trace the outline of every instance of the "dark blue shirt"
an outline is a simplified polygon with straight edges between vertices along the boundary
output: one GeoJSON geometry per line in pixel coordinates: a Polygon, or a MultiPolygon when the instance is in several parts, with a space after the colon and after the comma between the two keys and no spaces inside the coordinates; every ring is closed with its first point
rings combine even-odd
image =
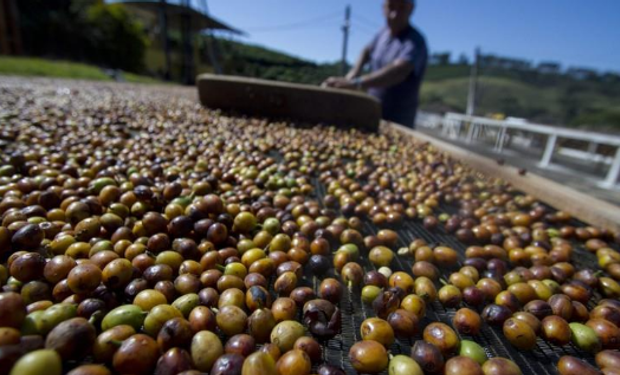
{"type": "Polygon", "coordinates": [[[386,28],[379,32],[368,47],[370,52],[370,65],[373,72],[381,69],[397,60],[405,60],[411,63],[414,68],[410,75],[402,82],[389,88],[372,88],[367,92],[381,101],[384,119],[413,128],[419,99],[419,91],[426,67],[428,54],[427,47],[424,37],[414,27],[410,26],[397,36],[392,36],[390,30],[386,28]]]}

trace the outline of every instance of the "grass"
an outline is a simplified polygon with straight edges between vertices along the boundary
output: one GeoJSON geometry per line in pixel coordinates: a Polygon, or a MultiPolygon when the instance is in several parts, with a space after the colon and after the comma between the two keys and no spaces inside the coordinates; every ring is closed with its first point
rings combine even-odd
{"type": "Polygon", "coordinates": [[[102,70],[96,67],[84,64],[65,61],[59,61],[36,58],[8,57],[3,56],[0,59],[0,74],[8,75],[31,76],[63,78],[67,78],[110,81],[111,80],[102,70]]]}
{"type": "Polygon", "coordinates": [[[470,67],[465,65],[451,65],[447,66],[428,66],[424,79],[428,82],[429,81],[435,81],[448,79],[455,78],[468,77],[470,72],[470,67]]]}
{"type": "MultiPolygon", "coordinates": [[[[505,107],[509,105],[509,101],[513,102],[513,106],[528,108],[543,105],[549,110],[553,112],[558,111],[554,103],[558,99],[554,89],[542,89],[523,83],[506,78],[492,77],[481,77],[479,80],[478,103],[483,111],[487,106],[489,109],[505,107]]],[[[469,83],[469,78],[463,77],[461,78],[454,78],[436,81],[428,81],[423,84],[422,91],[423,98],[434,97],[440,97],[448,105],[458,108],[464,108],[466,105],[469,83]]]]}
{"type": "MultiPolygon", "coordinates": [[[[98,67],[86,64],[59,60],[50,60],[38,58],[14,57],[0,56],[0,75],[34,76],[39,77],[62,78],[104,81],[111,81],[113,80],[98,67]]],[[[127,82],[138,83],[164,83],[161,81],[150,77],[124,72],[123,76],[127,82]]]]}
{"type": "Polygon", "coordinates": [[[155,78],[135,74],[126,72],[125,73],[124,71],[123,76],[127,83],[128,82],[133,83],[154,84],[169,84],[169,82],[162,81],[155,78]]]}
{"type": "MultiPolygon", "coordinates": [[[[594,88],[585,87],[573,95],[571,105],[566,103],[566,89],[561,86],[540,86],[504,77],[482,76],[479,80],[479,87],[476,112],[482,115],[493,113],[502,113],[507,116],[524,117],[534,122],[572,126],[583,126],[620,125],[619,116],[620,110],[617,97],[605,95],[594,88]],[[570,106],[578,110],[571,120],[566,119],[566,110],[570,106]]],[[[468,77],[452,78],[433,80],[427,80],[423,83],[421,97],[421,109],[436,110],[465,111],[467,100],[469,81],[468,77]]]]}
{"type": "MultiPolygon", "coordinates": [[[[620,129],[620,85],[611,83],[588,81],[578,81],[562,76],[555,77],[521,73],[508,71],[484,71],[479,80],[476,113],[482,115],[493,113],[501,113],[507,116],[523,117],[533,122],[598,129],[620,129]]],[[[429,66],[422,88],[421,99],[421,107],[424,110],[441,112],[448,111],[464,112],[466,108],[469,83],[469,73],[465,66],[429,66]]]]}

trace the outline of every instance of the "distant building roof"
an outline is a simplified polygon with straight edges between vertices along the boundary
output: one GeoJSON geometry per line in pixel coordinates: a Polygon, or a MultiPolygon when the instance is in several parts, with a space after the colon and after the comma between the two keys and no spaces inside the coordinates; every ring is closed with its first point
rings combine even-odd
{"type": "MultiPolygon", "coordinates": [[[[169,28],[174,29],[180,29],[183,18],[182,16],[190,16],[190,24],[193,31],[198,31],[206,29],[218,30],[222,30],[237,34],[243,34],[245,33],[228,25],[221,21],[206,15],[199,11],[191,7],[187,8],[178,4],[167,1],[165,5],[169,28]]],[[[162,7],[162,2],[159,0],[135,0],[131,1],[119,0],[109,0],[110,3],[121,3],[140,12],[147,13],[153,17],[157,17],[162,7]]]]}
{"type": "Polygon", "coordinates": [[[573,78],[581,80],[586,79],[593,78],[598,76],[598,72],[595,70],[590,68],[580,67],[569,67],[566,74],[573,78]]]}

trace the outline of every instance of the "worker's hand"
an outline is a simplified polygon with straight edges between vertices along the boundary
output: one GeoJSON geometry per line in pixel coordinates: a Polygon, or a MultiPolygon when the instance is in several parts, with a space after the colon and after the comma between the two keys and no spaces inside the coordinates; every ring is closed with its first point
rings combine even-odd
{"type": "Polygon", "coordinates": [[[329,77],[328,79],[323,82],[322,87],[328,87],[342,89],[347,89],[354,90],[356,89],[355,84],[351,81],[343,77],[329,77]]]}

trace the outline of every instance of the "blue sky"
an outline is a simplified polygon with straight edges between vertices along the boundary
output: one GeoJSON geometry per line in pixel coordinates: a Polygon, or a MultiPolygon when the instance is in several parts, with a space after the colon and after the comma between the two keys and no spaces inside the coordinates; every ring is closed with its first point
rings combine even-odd
{"type": "MultiPolygon", "coordinates": [[[[470,56],[476,46],[480,46],[483,52],[528,59],[534,61],[548,60],[561,62],[565,66],[583,66],[606,70],[620,71],[620,0],[419,0],[412,22],[425,34],[431,51],[451,51],[455,57],[464,52],[470,56]]],[[[347,4],[352,5],[353,19],[348,60],[353,60],[383,22],[381,14],[381,0],[207,0],[210,14],[249,33],[240,40],[262,45],[316,61],[332,61],[340,59],[342,38],[340,27],[344,16],[344,9],[347,4]]],[[[199,7],[205,0],[192,0],[199,7]]]]}

